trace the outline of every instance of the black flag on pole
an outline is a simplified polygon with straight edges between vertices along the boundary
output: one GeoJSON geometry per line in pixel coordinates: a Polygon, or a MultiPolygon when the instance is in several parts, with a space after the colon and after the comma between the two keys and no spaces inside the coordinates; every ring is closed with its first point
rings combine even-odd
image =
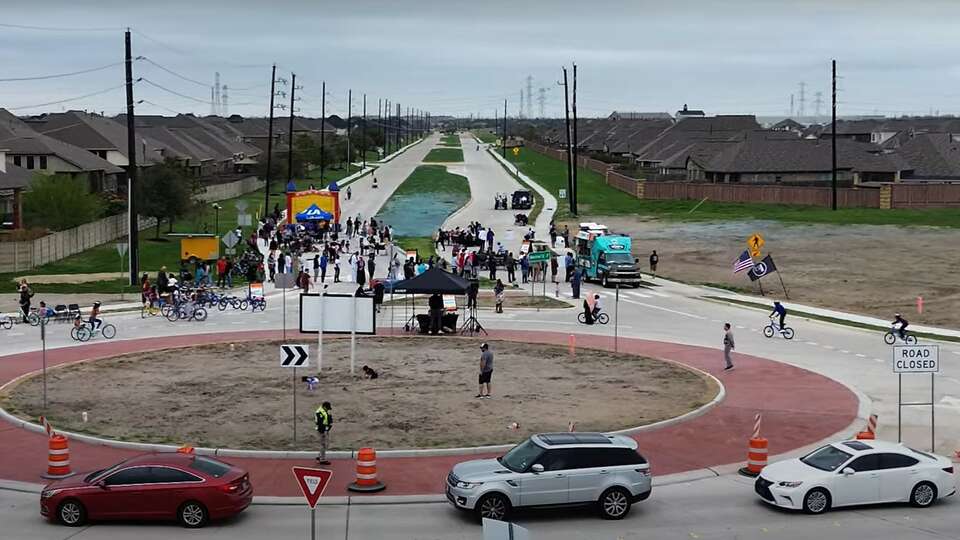
{"type": "Polygon", "coordinates": [[[756,264],[748,271],[748,275],[751,281],[755,281],[769,274],[777,271],[776,265],[775,265],[771,255],[767,255],[762,261],[756,264]]]}

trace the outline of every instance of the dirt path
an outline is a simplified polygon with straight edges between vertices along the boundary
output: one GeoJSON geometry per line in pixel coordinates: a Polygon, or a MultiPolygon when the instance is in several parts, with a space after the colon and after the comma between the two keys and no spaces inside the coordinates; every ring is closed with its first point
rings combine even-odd
{"type": "MultiPolygon", "coordinates": [[[[771,253],[793,300],[801,303],[893,319],[893,312],[902,312],[911,322],[960,328],[960,231],[945,228],[856,225],[788,224],[768,221],[681,223],[622,217],[596,218],[618,232],[626,232],[634,238],[634,253],[640,258],[644,269],[650,250],[656,249],[660,255],[659,274],[688,282],[717,284],[757,291],[744,272],[732,274],[732,262],[746,247],[746,238],[755,231],[765,238],[764,255],[771,253]],[[918,296],[923,297],[923,313],[917,313],[916,301],[918,296]]],[[[764,290],[782,300],[783,291],[775,274],[763,279],[764,290]]]]}
{"type": "MultiPolygon", "coordinates": [[[[567,429],[568,421],[576,421],[579,430],[610,430],[646,424],[685,413],[711,400],[719,390],[713,381],[672,364],[634,356],[582,349],[571,360],[565,347],[490,341],[495,357],[492,400],[475,399],[479,354],[478,340],[444,337],[440,338],[367,338],[358,340],[359,367],[368,363],[381,374],[375,381],[348,374],[349,340],[337,339],[325,342],[325,370],[319,390],[311,391],[297,380],[299,445],[292,442],[292,370],[279,367],[277,342],[237,344],[233,350],[225,344],[124,356],[69,367],[48,373],[49,419],[60,428],[131,440],[240,448],[310,449],[314,446],[313,411],[324,399],[333,402],[334,427],[331,446],[345,450],[371,445],[377,448],[450,447],[514,442],[527,433],[567,429]],[[519,431],[507,429],[511,421],[520,423],[519,431]],[[81,420],[84,410],[89,415],[87,424],[81,420]]],[[[5,406],[25,416],[38,416],[41,381],[36,377],[17,386],[3,399],[5,406]]]]}

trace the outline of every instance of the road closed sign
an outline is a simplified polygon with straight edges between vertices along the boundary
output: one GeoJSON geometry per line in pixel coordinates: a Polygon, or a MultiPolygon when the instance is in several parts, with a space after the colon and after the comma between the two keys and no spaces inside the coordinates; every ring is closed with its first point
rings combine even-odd
{"type": "Polygon", "coordinates": [[[939,348],[935,345],[907,345],[893,347],[893,373],[934,373],[939,372],[939,348]]]}

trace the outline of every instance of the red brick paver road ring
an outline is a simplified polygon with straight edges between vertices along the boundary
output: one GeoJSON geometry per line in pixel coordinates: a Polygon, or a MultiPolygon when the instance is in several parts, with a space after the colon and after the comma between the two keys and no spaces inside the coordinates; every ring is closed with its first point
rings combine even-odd
{"type": "MultiPolygon", "coordinates": [[[[726,392],[722,401],[702,415],[675,424],[633,435],[658,475],[691,471],[744,460],[744,445],[751,432],[754,414],[762,411],[765,422],[764,436],[769,439],[772,456],[811,444],[847,429],[857,416],[858,398],[842,384],[810,371],[765,359],[737,353],[737,371],[721,373],[722,362],[716,349],[620,337],[618,351],[676,362],[710,373],[721,381],[726,392]]],[[[62,365],[136,352],[215,343],[279,339],[281,331],[256,331],[148,338],[69,347],[48,351],[48,366],[62,365]]],[[[382,481],[390,486],[389,495],[442,493],[442,479],[452,464],[481,455],[424,457],[384,457],[378,460],[382,481]]],[[[0,466],[0,479],[37,483],[46,465],[46,436],[0,421],[0,466]]],[[[230,461],[248,469],[260,495],[295,496],[300,492],[289,473],[289,466],[309,464],[310,459],[293,459],[230,457],[230,461]]],[[[72,441],[74,469],[82,471],[101,467],[139,452],[130,450],[72,441]]],[[[0,357],[0,386],[37,370],[41,359],[39,351],[0,357]]],[[[549,344],[566,343],[569,334],[552,332],[494,330],[488,338],[549,344]]],[[[333,460],[334,478],[327,495],[346,495],[354,463],[351,459],[333,460]]],[[[612,339],[603,336],[577,335],[578,346],[612,351],[612,339]]]]}

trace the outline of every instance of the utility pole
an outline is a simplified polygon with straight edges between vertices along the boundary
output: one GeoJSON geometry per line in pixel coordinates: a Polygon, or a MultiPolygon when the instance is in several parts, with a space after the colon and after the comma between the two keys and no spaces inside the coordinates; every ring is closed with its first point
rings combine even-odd
{"type": "Polygon", "coordinates": [[[564,78],[562,84],[564,88],[565,122],[567,169],[567,181],[568,203],[571,214],[574,214],[573,193],[573,174],[572,157],[571,134],[569,100],[568,83],[568,75],[567,68],[563,66],[563,74],[564,78]]]}
{"type": "Polygon", "coordinates": [[[127,180],[128,214],[129,285],[134,286],[138,284],[139,264],[139,224],[135,193],[138,184],[134,108],[131,39],[131,34],[129,28],[125,31],[125,66],[126,88],[126,112],[128,156],[127,180]]]}
{"type": "MultiPolygon", "coordinates": [[[[378,98],[378,117],[377,128],[380,132],[381,136],[381,139],[383,139],[382,115],[382,98],[378,98]]],[[[384,156],[386,149],[384,146],[384,156]]]]}
{"type": "Polygon", "coordinates": [[[577,216],[578,210],[578,132],[577,127],[578,123],[577,118],[577,67],[574,62],[573,67],[572,113],[572,133],[573,175],[573,189],[571,194],[572,200],[572,213],[577,216]]]}
{"type": "Polygon", "coordinates": [[[831,131],[832,153],[832,210],[837,210],[837,149],[836,126],[837,119],[836,116],[837,105],[836,78],[836,59],[832,60],[832,114],[831,131]]]}
{"type": "Polygon", "coordinates": [[[401,104],[397,102],[396,111],[396,121],[397,125],[396,130],[396,148],[398,151],[401,147],[401,104]]]}
{"type": "Polygon", "coordinates": [[[391,116],[390,111],[390,101],[386,99],[384,100],[383,123],[382,128],[383,130],[385,155],[389,155],[390,141],[390,120],[391,116]]]}
{"type": "Polygon", "coordinates": [[[270,101],[268,127],[267,156],[265,187],[265,192],[264,207],[262,217],[269,213],[269,200],[272,160],[273,124],[276,75],[276,67],[275,63],[272,67],[271,82],[270,101]]]}
{"type": "Polygon", "coordinates": [[[363,142],[362,171],[366,168],[367,140],[367,113],[366,106],[367,102],[366,95],[364,92],[363,97],[363,115],[362,136],[363,142]]]}
{"type": "Polygon", "coordinates": [[[286,189],[293,180],[293,165],[294,143],[294,114],[295,110],[294,106],[295,100],[295,93],[298,88],[296,85],[296,74],[291,72],[290,103],[288,135],[288,176],[286,185],[284,190],[285,194],[288,190],[286,189]]]}
{"type": "Polygon", "coordinates": [[[502,152],[502,157],[506,158],[506,151],[507,129],[507,99],[504,99],[503,129],[502,152]]]}
{"type": "Polygon", "coordinates": [[[321,124],[320,143],[320,149],[321,153],[320,158],[320,181],[321,187],[326,187],[323,185],[325,166],[325,135],[326,119],[325,109],[326,99],[325,80],[322,83],[322,93],[321,114],[322,120],[321,124]]]}
{"type": "Polygon", "coordinates": [[[349,176],[350,172],[352,159],[351,158],[351,127],[352,105],[352,89],[348,89],[348,102],[347,125],[347,175],[349,176]]]}

